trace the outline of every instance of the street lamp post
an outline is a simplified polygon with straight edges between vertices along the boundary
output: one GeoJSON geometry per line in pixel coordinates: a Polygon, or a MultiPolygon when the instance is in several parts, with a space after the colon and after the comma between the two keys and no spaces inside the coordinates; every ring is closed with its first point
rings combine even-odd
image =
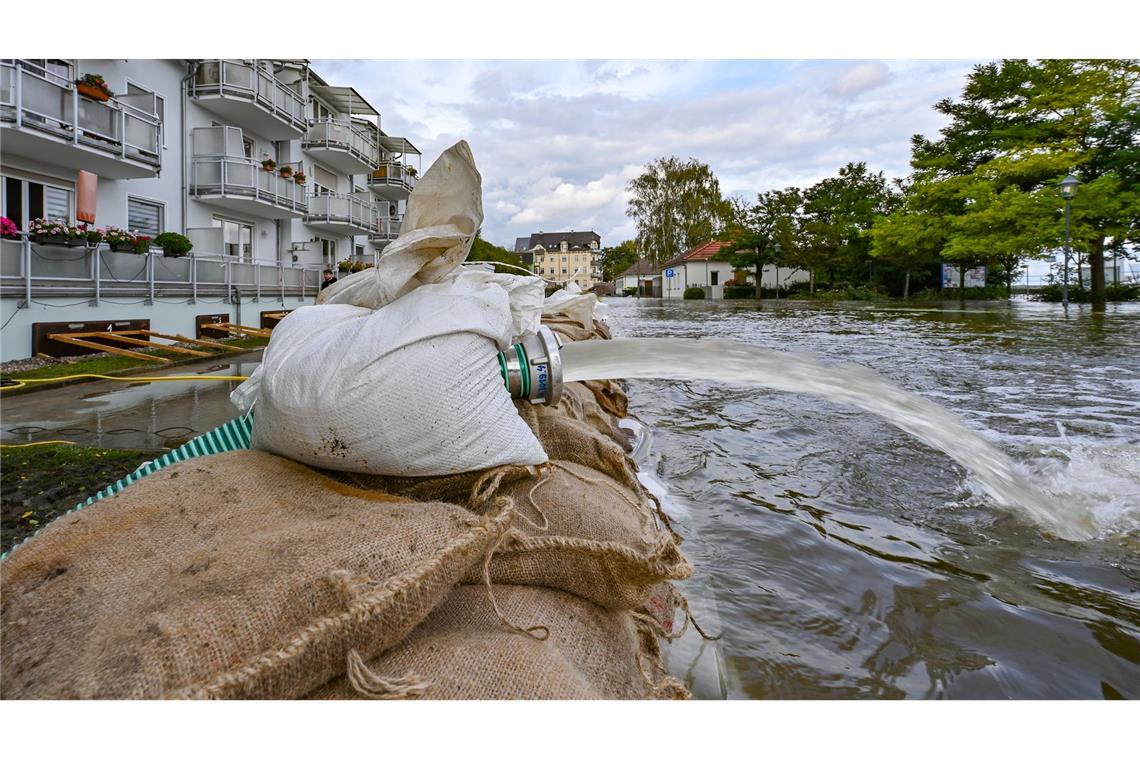
{"type": "Polygon", "coordinates": [[[1060,192],[1065,201],[1065,235],[1062,304],[1067,309],[1069,301],[1068,296],[1068,275],[1071,240],[1070,229],[1071,200],[1075,195],[1076,189],[1080,182],[1074,175],[1070,174],[1060,182],[1060,192]]]}

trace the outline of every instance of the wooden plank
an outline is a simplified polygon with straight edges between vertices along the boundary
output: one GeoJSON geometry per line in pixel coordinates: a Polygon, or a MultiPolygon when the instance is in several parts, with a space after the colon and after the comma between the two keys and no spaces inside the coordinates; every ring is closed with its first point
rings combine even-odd
{"type": "Polygon", "coordinates": [[[139,331],[149,336],[162,338],[175,341],[187,343],[194,345],[200,345],[204,347],[220,349],[233,352],[242,352],[246,350],[241,348],[232,346],[219,342],[187,337],[180,334],[171,335],[149,330],[139,331]]]}
{"type": "Polygon", "coordinates": [[[65,334],[54,334],[48,337],[63,343],[70,344],[89,349],[93,349],[98,352],[105,352],[153,362],[168,364],[172,362],[168,359],[155,356],[79,339],[65,334]]]}
{"type": "Polygon", "coordinates": [[[38,322],[33,324],[32,329],[33,353],[42,353],[53,357],[78,356],[92,353],[92,350],[76,345],[53,340],[50,336],[54,335],[105,332],[125,332],[129,334],[137,329],[150,329],[150,320],[130,319],[126,320],[94,320],[63,322],[38,322]]]}
{"type": "Polygon", "coordinates": [[[271,336],[271,330],[255,328],[229,323],[222,323],[218,324],[205,324],[201,326],[203,330],[225,331],[231,334],[235,333],[267,338],[271,336]]]}
{"type": "Polygon", "coordinates": [[[130,337],[120,333],[102,333],[92,337],[99,337],[103,339],[150,347],[188,355],[203,357],[210,357],[215,355],[208,352],[169,345],[160,344],[138,338],[130,337]]]}

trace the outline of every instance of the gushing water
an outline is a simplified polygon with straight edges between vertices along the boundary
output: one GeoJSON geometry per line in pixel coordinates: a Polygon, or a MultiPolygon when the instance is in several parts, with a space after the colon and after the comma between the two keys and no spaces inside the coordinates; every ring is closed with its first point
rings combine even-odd
{"type": "Polygon", "coordinates": [[[1088,540],[1096,534],[1089,515],[1069,512],[1060,501],[1026,483],[1009,457],[967,427],[960,418],[933,402],[895,386],[868,368],[852,364],[826,365],[810,357],[726,341],[655,338],[570,342],[561,349],[565,381],[626,378],[704,380],[815,395],[837,403],[849,404],[878,415],[928,445],[943,452],[971,472],[990,496],[1001,505],[1020,511],[1056,536],[1071,540],[1088,540]]]}

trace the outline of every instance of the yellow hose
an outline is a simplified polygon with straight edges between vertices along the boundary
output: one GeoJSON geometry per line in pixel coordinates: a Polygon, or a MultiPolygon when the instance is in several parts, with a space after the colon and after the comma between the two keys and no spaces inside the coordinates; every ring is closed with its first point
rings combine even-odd
{"type": "Polygon", "coordinates": [[[72,375],[48,378],[29,378],[13,381],[17,384],[0,386],[0,391],[14,390],[25,386],[30,383],[57,382],[79,378],[91,378],[124,382],[150,382],[173,381],[203,380],[240,381],[249,379],[245,376],[188,375],[150,376],[112,376],[97,374],[83,373],[72,375]]]}
{"type": "Polygon", "coordinates": [[[79,445],[72,441],[55,440],[53,441],[44,441],[22,444],[0,444],[0,449],[11,448],[20,448],[45,445],[53,444],[58,445],[79,445]]]}

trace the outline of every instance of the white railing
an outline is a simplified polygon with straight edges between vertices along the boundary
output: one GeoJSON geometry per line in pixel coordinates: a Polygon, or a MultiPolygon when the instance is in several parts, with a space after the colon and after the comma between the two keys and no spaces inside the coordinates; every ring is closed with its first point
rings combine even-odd
{"type": "Polygon", "coordinates": [[[308,198],[309,210],[303,221],[307,224],[317,223],[323,224],[346,225],[360,229],[370,234],[378,234],[380,216],[376,205],[346,194],[314,194],[308,198]]]}
{"type": "Polygon", "coordinates": [[[374,132],[349,121],[329,118],[313,120],[304,138],[302,146],[305,150],[323,149],[343,151],[348,153],[370,167],[376,167],[379,153],[379,147],[374,132]]]}
{"type": "Polygon", "coordinates": [[[134,160],[157,168],[161,165],[160,149],[161,121],[156,114],[143,111],[114,98],[101,102],[81,96],[71,80],[35,67],[26,69],[22,61],[0,63],[0,118],[20,128],[42,131],[125,160],[134,160]]]}
{"type": "Polygon", "coordinates": [[[382,162],[379,166],[369,177],[368,181],[370,185],[385,185],[403,187],[410,191],[416,187],[417,178],[408,172],[408,167],[398,162],[382,162]]]}
{"type": "Polygon", "coordinates": [[[305,102],[301,95],[288,85],[282,82],[257,62],[218,59],[202,61],[198,64],[190,88],[190,97],[217,96],[239,98],[255,104],[301,132],[306,128],[305,102]]]}
{"type": "MultiPolygon", "coordinates": [[[[305,192],[305,186],[280,175],[280,165],[272,171],[266,171],[260,163],[245,157],[221,156],[193,156],[191,163],[190,194],[194,196],[237,196],[251,198],[303,214],[308,210],[308,197],[305,192]]],[[[298,163],[293,170],[300,170],[298,163]]]]}
{"type": "Polygon", "coordinates": [[[74,248],[40,245],[21,234],[20,239],[0,241],[0,292],[5,297],[21,297],[19,308],[28,308],[35,297],[63,296],[89,298],[94,307],[104,298],[142,297],[147,304],[159,299],[186,298],[192,304],[199,298],[221,298],[229,302],[231,296],[284,302],[288,296],[302,301],[317,294],[320,283],[321,266],[286,266],[276,261],[196,252],[177,258],[165,258],[159,248],[143,254],[113,252],[105,245],[74,248]]]}
{"type": "Polygon", "coordinates": [[[403,214],[390,217],[380,217],[378,220],[378,227],[377,231],[369,235],[370,242],[386,242],[395,240],[399,235],[402,226],[403,214]]]}

